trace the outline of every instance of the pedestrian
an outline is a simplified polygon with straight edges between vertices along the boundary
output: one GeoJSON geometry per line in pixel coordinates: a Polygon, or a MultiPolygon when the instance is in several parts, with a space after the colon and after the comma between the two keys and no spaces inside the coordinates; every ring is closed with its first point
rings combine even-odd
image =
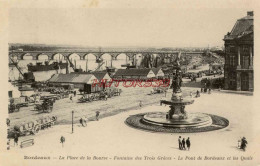
{"type": "Polygon", "coordinates": [[[191,145],[189,137],[188,137],[186,141],[187,149],[189,150],[190,149],[190,145],[191,145]]]}
{"type": "Polygon", "coordinates": [[[184,150],[186,150],[185,145],[185,138],[183,138],[182,142],[182,146],[184,150]]]}
{"type": "Polygon", "coordinates": [[[14,146],[17,146],[15,145],[19,146],[18,145],[19,136],[17,132],[15,132],[14,135],[14,146]]]}
{"type": "Polygon", "coordinates": [[[7,144],[7,150],[10,150],[10,139],[8,139],[7,144]]]}
{"type": "Polygon", "coordinates": [[[79,121],[82,126],[83,126],[83,119],[81,117],[79,121]]]}
{"type": "Polygon", "coordinates": [[[6,122],[7,126],[10,126],[10,119],[8,118],[7,117],[6,122]]]}
{"type": "Polygon", "coordinates": [[[65,139],[65,137],[63,136],[61,136],[60,141],[61,144],[62,142],[62,147],[64,147],[65,139]]]}
{"type": "Polygon", "coordinates": [[[87,120],[88,120],[86,116],[83,118],[83,125],[84,127],[87,126],[87,120]]]}
{"type": "Polygon", "coordinates": [[[98,111],[96,111],[96,120],[98,121],[99,120],[99,116],[100,112],[98,111]]]}
{"type": "Polygon", "coordinates": [[[179,145],[179,149],[182,150],[183,149],[182,146],[181,136],[180,135],[178,141],[179,145]]]}
{"type": "Polygon", "coordinates": [[[241,144],[240,149],[244,150],[245,152],[246,148],[246,147],[248,143],[245,137],[244,136],[241,140],[241,144]]]}
{"type": "Polygon", "coordinates": [[[73,102],[72,98],[72,94],[70,97],[71,102],[73,102]]]}
{"type": "Polygon", "coordinates": [[[203,87],[201,87],[201,94],[203,91],[203,87]]]}
{"type": "Polygon", "coordinates": [[[208,94],[211,94],[211,88],[209,88],[208,94]]]}
{"type": "Polygon", "coordinates": [[[142,107],[142,101],[140,99],[139,106],[142,107]]]}
{"type": "Polygon", "coordinates": [[[197,90],[196,95],[196,97],[200,97],[200,93],[199,90],[197,90]]]}

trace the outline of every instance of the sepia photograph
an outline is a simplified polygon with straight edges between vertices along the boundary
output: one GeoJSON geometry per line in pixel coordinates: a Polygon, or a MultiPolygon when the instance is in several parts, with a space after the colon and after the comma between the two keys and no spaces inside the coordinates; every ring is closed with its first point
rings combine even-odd
{"type": "Polygon", "coordinates": [[[234,0],[217,7],[208,7],[206,2],[196,7],[177,1],[175,6],[139,7],[130,4],[110,6],[94,0],[80,7],[67,5],[47,4],[42,3],[20,6],[18,4],[8,7],[6,15],[7,23],[5,45],[6,53],[2,55],[2,70],[9,78],[1,78],[4,83],[2,87],[3,101],[1,119],[4,123],[1,129],[1,138],[0,165],[6,166],[65,165],[206,165],[228,165],[255,166],[260,165],[259,154],[259,128],[257,93],[258,86],[254,81],[259,69],[255,57],[255,40],[259,40],[254,34],[254,30],[260,28],[253,22],[259,17],[253,2],[243,5],[244,1],[236,8],[234,0]]]}

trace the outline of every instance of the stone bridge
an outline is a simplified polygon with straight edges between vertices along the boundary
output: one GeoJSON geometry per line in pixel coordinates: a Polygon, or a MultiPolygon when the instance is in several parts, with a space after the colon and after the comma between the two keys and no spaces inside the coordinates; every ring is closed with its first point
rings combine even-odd
{"type": "MultiPolygon", "coordinates": [[[[55,55],[59,54],[63,56],[65,58],[71,58],[69,57],[73,54],[77,54],[80,58],[80,60],[82,60],[86,59],[86,56],[90,54],[94,55],[96,58],[96,59],[100,58],[105,54],[109,54],[111,57],[111,59],[116,60],[119,54],[125,54],[129,59],[133,59],[136,55],[140,54],[143,56],[141,57],[148,56],[148,57],[155,54],[161,57],[176,57],[179,53],[179,51],[102,51],[104,52],[96,51],[9,51],[9,57],[13,57],[11,58],[17,57],[17,60],[23,60],[24,58],[24,56],[32,56],[33,61],[34,60],[38,60],[39,56],[43,55],[47,55],[49,60],[53,60],[55,55]]],[[[203,54],[203,52],[182,52],[182,55],[199,55],[203,54]]]]}

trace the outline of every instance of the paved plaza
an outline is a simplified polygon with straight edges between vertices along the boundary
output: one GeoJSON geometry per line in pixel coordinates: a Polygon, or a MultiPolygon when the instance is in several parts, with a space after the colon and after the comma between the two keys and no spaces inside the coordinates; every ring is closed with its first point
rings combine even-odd
{"type": "MultiPolygon", "coordinates": [[[[260,160],[256,158],[256,149],[260,148],[255,139],[259,139],[253,131],[256,131],[254,124],[257,122],[258,117],[252,116],[255,115],[253,106],[254,96],[224,93],[216,91],[211,94],[201,94],[201,98],[195,98],[195,103],[186,107],[186,112],[197,112],[215,114],[229,119],[229,127],[220,130],[200,133],[180,134],[174,134],[156,133],[144,131],[132,128],[125,124],[125,119],[132,115],[140,113],[156,111],[168,111],[168,106],[161,106],[157,104],[125,112],[120,113],[116,115],[100,119],[99,121],[92,121],[88,122],[87,127],[81,127],[78,123],[74,125],[74,134],[71,133],[71,125],[57,125],[50,129],[43,130],[36,135],[20,138],[25,139],[34,138],[35,142],[34,146],[21,149],[21,148],[11,146],[10,153],[17,155],[21,154],[23,159],[24,155],[35,156],[37,150],[37,156],[51,156],[53,162],[48,162],[48,165],[54,165],[59,162],[64,162],[59,160],[59,156],[90,156],[92,160],[78,162],[83,164],[90,163],[99,165],[108,164],[107,161],[113,162],[113,165],[125,165],[126,160],[117,160],[118,157],[129,157],[135,159],[136,155],[142,157],[142,160],[137,162],[127,160],[129,165],[141,165],[145,164],[150,165],[161,165],[172,164],[185,165],[188,163],[203,165],[236,165],[236,161],[218,160],[202,162],[194,159],[200,156],[204,159],[205,156],[212,157],[238,157],[237,164],[242,163],[245,165],[254,165],[260,160]],[[191,147],[190,151],[182,151],[178,149],[178,136],[186,137],[190,137],[191,143],[191,147]],[[248,139],[248,145],[246,153],[237,148],[238,140],[244,136],[248,139]],[[63,148],[60,142],[60,136],[64,136],[66,140],[63,148]],[[246,157],[253,157],[253,160],[246,160],[241,162],[241,156],[246,157]],[[145,160],[145,156],[155,157],[155,160],[149,160],[145,160]],[[98,158],[104,160],[93,160],[94,156],[104,158],[98,158]],[[180,157],[184,158],[183,161],[177,159],[180,157]],[[158,160],[165,157],[163,162],[158,160]],[[56,155],[56,159],[52,158],[56,155]],[[170,158],[171,156],[171,160],[166,160],[170,158]]],[[[30,164],[43,163],[47,160],[30,160],[30,164]]],[[[73,159],[68,160],[63,164],[69,165],[73,163],[73,159]]],[[[23,160],[24,163],[29,160],[23,160]]]]}

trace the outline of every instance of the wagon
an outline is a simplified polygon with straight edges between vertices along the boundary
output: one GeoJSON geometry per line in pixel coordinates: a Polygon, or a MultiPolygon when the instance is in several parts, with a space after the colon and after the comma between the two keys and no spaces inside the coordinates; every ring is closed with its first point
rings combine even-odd
{"type": "Polygon", "coordinates": [[[102,91],[96,95],[97,100],[107,100],[108,96],[106,92],[102,91]]]}
{"type": "Polygon", "coordinates": [[[12,104],[8,105],[8,113],[19,112],[20,110],[20,106],[18,105],[13,104],[15,103],[10,103],[12,104]]]}
{"type": "Polygon", "coordinates": [[[19,136],[34,135],[38,133],[41,129],[45,129],[53,126],[57,120],[57,117],[55,116],[51,116],[53,117],[44,117],[35,121],[33,121],[26,123],[18,125],[15,125],[13,128],[9,129],[8,134],[8,138],[13,138],[15,133],[19,134],[19,136]]]}
{"type": "Polygon", "coordinates": [[[90,94],[85,94],[77,101],[81,102],[79,103],[90,102],[94,100],[94,95],[90,94]]]}
{"type": "Polygon", "coordinates": [[[87,102],[90,102],[100,100],[107,100],[108,97],[106,93],[102,91],[98,93],[86,94],[85,94],[77,101],[81,103],[87,102]]]}
{"type": "Polygon", "coordinates": [[[46,99],[42,102],[44,103],[39,104],[35,104],[34,110],[41,112],[48,113],[52,112],[53,108],[53,102],[54,104],[53,100],[49,99],[46,99]]]}
{"type": "Polygon", "coordinates": [[[122,94],[122,89],[114,88],[116,89],[113,89],[114,96],[120,96],[121,92],[122,94]]]}

